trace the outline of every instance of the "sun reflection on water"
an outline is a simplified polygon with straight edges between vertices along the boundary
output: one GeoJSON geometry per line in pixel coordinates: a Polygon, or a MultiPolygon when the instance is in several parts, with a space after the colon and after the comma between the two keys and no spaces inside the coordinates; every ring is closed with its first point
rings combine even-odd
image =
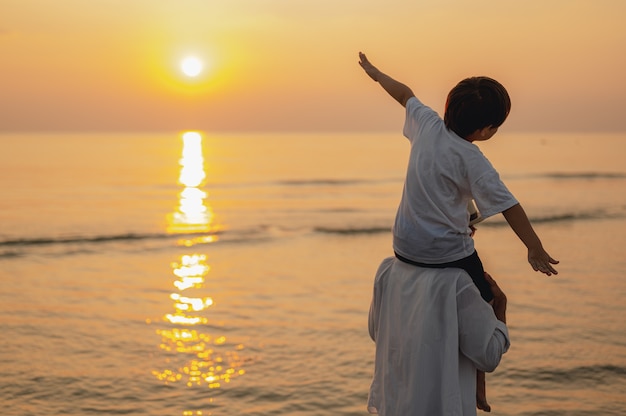
{"type": "Polygon", "coordinates": [[[183,148],[180,162],[181,168],[178,183],[185,186],[179,195],[179,204],[176,211],[168,216],[168,232],[173,233],[209,232],[213,231],[214,215],[210,207],[205,204],[207,193],[200,188],[204,183],[206,176],[202,145],[202,134],[190,131],[182,134],[183,148]]]}
{"type": "Polygon", "coordinates": [[[174,313],[164,315],[164,321],[175,326],[156,330],[161,337],[160,349],[168,355],[167,362],[171,364],[180,363],[173,368],[152,371],[155,377],[167,383],[183,383],[190,387],[197,385],[205,385],[211,388],[218,388],[232,379],[245,373],[239,353],[244,348],[243,344],[230,345],[225,335],[211,335],[201,325],[208,323],[208,318],[200,313],[213,306],[213,301],[210,297],[192,296],[183,296],[180,292],[203,288],[205,279],[210,269],[207,263],[205,254],[182,255],[179,263],[172,263],[173,275],[177,277],[173,285],[178,289],[178,285],[183,284],[185,288],[171,294],[170,298],[174,301],[174,313]]]}
{"type": "MultiPolygon", "coordinates": [[[[162,317],[163,327],[155,331],[161,338],[159,348],[165,356],[166,368],[152,371],[154,376],[167,384],[180,383],[189,387],[204,385],[211,389],[217,389],[246,372],[242,367],[244,360],[238,355],[244,348],[243,344],[229,341],[225,334],[212,334],[208,332],[209,319],[208,312],[214,304],[213,298],[206,295],[206,278],[211,270],[205,254],[189,253],[181,256],[178,261],[171,263],[171,271],[174,278],[172,283],[175,289],[169,297],[173,304],[173,310],[162,317]]],[[[210,206],[206,203],[207,193],[200,189],[206,178],[202,148],[202,136],[196,132],[188,132],[183,135],[183,147],[179,183],[185,187],[179,195],[179,205],[176,211],[168,216],[168,232],[186,234],[185,238],[180,241],[180,245],[188,247],[217,241],[216,231],[221,228],[214,223],[214,217],[210,206]],[[196,233],[199,235],[192,237],[187,235],[196,233]]]]}

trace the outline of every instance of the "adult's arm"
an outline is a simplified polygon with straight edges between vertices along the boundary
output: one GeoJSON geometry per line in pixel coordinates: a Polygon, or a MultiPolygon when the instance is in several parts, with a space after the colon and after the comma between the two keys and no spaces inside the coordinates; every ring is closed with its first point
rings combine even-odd
{"type": "Polygon", "coordinates": [[[492,284],[492,289],[494,293],[497,316],[492,307],[482,299],[478,290],[470,280],[462,280],[463,286],[458,289],[457,298],[460,350],[467,357],[472,360],[478,369],[488,372],[493,371],[499,365],[502,355],[508,350],[510,343],[506,322],[506,298],[499,288],[495,289],[492,284]]]}
{"type": "Polygon", "coordinates": [[[492,277],[492,276],[485,272],[485,277],[490,286],[492,293],[494,296],[492,306],[495,315],[498,320],[506,324],[506,319],[507,297],[492,277]]]}
{"type": "Polygon", "coordinates": [[[375,284],[374,286],[372,298],[370,305],[369,313],[368,318],[368,329],[370,337],[374,342],[376,341],[378,329],[380,308],[380,293],[379,286],[375,284]]]}

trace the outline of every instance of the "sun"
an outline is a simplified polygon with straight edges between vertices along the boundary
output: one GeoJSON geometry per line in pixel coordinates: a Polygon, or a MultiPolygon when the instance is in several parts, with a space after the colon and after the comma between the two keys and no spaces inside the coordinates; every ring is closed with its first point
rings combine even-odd
{"type": "Polygon", "coordinates": [[[203,71],[204,67],[203,62],[198,58],[194,56],[188,56],[182,60],[180,66],[182,71],[186,76],[191,77],[195,77],[199,75],[203,71]]]}

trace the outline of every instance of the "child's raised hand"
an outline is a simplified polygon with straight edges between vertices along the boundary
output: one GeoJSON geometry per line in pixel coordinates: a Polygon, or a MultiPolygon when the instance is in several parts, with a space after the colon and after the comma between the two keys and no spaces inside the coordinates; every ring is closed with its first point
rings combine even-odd
{"type": "Polygon", "coordinates": [[[558,274],[558,273],[551,264],[557,264],[560,262],[554,259],[541,247],[534,249],[528,249],[528,260],[534,271],[539,271],[549,276],[558,274]]]}
{"type": "Polygon", "coordinates": [[[375,81],[378,81],[377,77],[380,72],[377,68],[370,63],[366,56],[366,55],[361,52],[359,52],[359,56],[360,60],[359,62],[360,66],[364,69],[367,74],[371,78],[375,81]]]}

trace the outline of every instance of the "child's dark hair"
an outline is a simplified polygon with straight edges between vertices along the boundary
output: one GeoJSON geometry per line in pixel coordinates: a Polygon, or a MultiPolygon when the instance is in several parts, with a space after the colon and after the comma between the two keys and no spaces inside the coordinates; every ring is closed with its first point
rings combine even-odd
{"type": "Polygon", "coordinates": [[[499,82],[487,77],[472,77],[460,81],[450,92],[447,99],[444,118],[446,127],[461,137],[466,138],[476,131],[491,126],[495,128],[500,127],[508,116],[511,106],[510,98],[506,90],[499,82]]]}

